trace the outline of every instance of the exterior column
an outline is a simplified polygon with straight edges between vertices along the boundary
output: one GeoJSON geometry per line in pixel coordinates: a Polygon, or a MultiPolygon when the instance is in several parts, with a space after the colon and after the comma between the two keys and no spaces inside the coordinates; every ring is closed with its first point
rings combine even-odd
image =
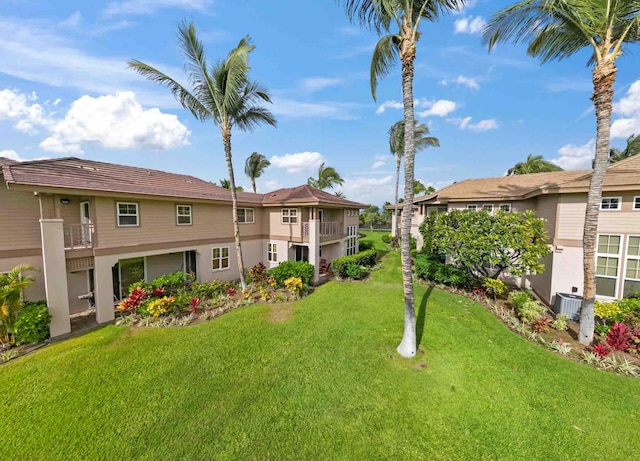
{"type": "Polygon", "coordinates": [[[96,308],[96,319],[98,323],[106,323],[115,320],[115,303],[113,293],[113,280],[112,267],[117,261],[110,257],[95,257],[94,268],[94,281],[95,287],[94,300],[96,308]]]}
{"type": "Polygon", "coordinates": [[[395,236],[397,235],[398,223],[399,218],[397,214],[397,210],[394,209],[393,212],[391,223],[392,227],[391,233],[394,237],[395,236]]]}
{"type": "Polygon", "coordinates": [[[317,282],[319,279],[319,268],[320,258],[319,254],[320,242],[320,222],[318,219],[318,215],[317,208],[313,208],[310,210],[309,223],[309,263],[314,266],[314,271],[313,282],[317,282]]]}
{"type": "Polygon", "coordinates": [[[64,244],[63,219],[40,219],[44,279],[48,310],[52,317],[50,328],[51,337],[63,335],[71,332],[66,263],[64,244]]]}

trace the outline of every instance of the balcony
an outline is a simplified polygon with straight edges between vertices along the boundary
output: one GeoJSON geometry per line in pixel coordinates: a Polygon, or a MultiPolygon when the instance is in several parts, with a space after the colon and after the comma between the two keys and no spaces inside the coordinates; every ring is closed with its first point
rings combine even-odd
{"type": "MultiPolygon", "coordinates": [[[[320,240],[323,241],[333,238],[338,238],[344,235],[344,222],[320,222],[319,225],[319,232],[320,240]]],[[[309,237],[309,223],[307,222],[302,223],[302,228],[303,240],[308,243],[309,237]]]]}
{"type": "Polygon", "coordinates": [[[64,240],[64,244],[65,250],[93,248],[94,232],[94,225],[90,223],[85,224],[75,223],[73,224],[63,224],[64,240]]]}

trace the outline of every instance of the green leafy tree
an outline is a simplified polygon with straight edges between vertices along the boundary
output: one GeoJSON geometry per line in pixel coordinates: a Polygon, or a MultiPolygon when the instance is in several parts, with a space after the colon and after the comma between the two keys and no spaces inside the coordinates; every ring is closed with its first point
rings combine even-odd
{"type": "Polygon", "coordinates": [[[197,36],[194,24],[184,21],[178,27],[179,47],[186,61],[185,67],[190,88],[183,86],[176,80],[149,65],[134,59],[128,61],[129,67],[144,77],[168,88],[181,105],[200,121],[211,120],[220,130],[223,142],[232,198],[232,211],[236,252],[242,288],[246,287],[237,210],[237,198],[232,158],[231,141],[232,132],[234,128],[244,131],[252,131],[262,124],[276,126],[277,122],[274,117],[263,105],[271,102],[268,91],[258,83],[249,79],[249,55],[255,48],[248,36],[242,39],[236,47],[228,53],[226,59],[220,60],[210,67],[207,61],[203,45],[197,36]]]}
{"type": "Polygon", "coordinates": [[[454,210],[447,213],[434,214],[427,218],[419,228],[427,246],[426,251],[449,256],[453,263],[465,269],[470,275],[480,278],[497,278],[505,272],[515,276],[522,276],[528,273],[542,273],[545,267],[539,260],[549,253],[548,242],[544,220],[537,218],[535,212],[531,211],[520,213],[499,213],[492,215],[484,211],[454,210]]]}
{"type": "Polygon", "coordinates": [[[627,139],[626,145],[624,151],[617,148],[612,148],[610,151],[610,162],[613,163],[620,161],[638,154],[640,153],[640,136],[632,135],[627,139]]]}
{"type": "Polygon", "coordinates": [[[374,226],[383,221],[380,214],[378,206],[371,205],[361,212],[359,216],[360,218],[360,223],[364,226],[369,226],[372,233],[374,226]]]}
{"type": "Polygon", "coordinates": [[[343,185],[344,181],[335,168],[331,167],[326,167],[324,161],[320,166],[318,172],[318,177],[316,178],[310,177],[308,180],[308,185],[322,190],[327,189],[332,189],[336,185],[343,185]]]}
{"type": "Polygon", "coordinates": [[[401,253],[405,307],[405,321],[403,338],[397,350],[402,357],[414,357],[417,351],[416,336],[416,325],[410,240],[412,212],[415,148],[415,122],[413,84],[415,69],[414,65],[422,20],[436,21],[442,14],[458,10],[465,5],[464,0],[342,0],[349,18],[358,22],[365,27],[375,30],[381,37],[374,48],[370,73],[370,83],[372,95],[375,101],[378,80],[390,73],[397,60],[401,61],[402,96],[404,112],[405,132],[404,158],[405,162],[404,173],[404,203],[401,235],[402,245],[401,253]]]}
{"type": "Polygon", "coordinates": [[[15,334],[16,322],[23,305],[22,298],[22,291],[33,283],[33,279],[24,273],[34,270],[30,265],[18,265],[6,274],[0,274],[0,343],[15,343],[15,334]]]}
{"type": "Polygon", "coordinates": [[[508,170],[507,176],[516,175],[520,175],[536,173],[549,172],[563,171],[562,168],[544,159],[543,156],[537,155],[529,154],[525,162],[519,162],[513,167],[508,170]]]}
{"type": "MultiPolygon", "coordinates": [[[[404,155],[405,145],[404,139],[405,131],[405,124],[403,119],[393,124],[388,133],[390,152],[396,159],[396,174],[395,197],[395,204],[399,205],[399,184],[402,159],[404,155]]],[[[419,152],[429,147],[439,147],[440,145],[438,138],[429,136],[430,132],[428,126],[423,124],[416,122],[414,130],[415,148],[415,153],[419,152]]],[[[400,226],[396,224],[397,234],[399,238],[400,226]]],[[[399,215],[399,210],[396,210],[396,220],[399,215]]],[[[415,181],[414,184],[414,195],[417,195],[415,188],[415,181]]]]}
{"type": "Polygon", "coordinates": [[[527,42],[527,51],[532,56],[540,58],[542,62],[567,58],[585,50],[589,56],[589,65],[593,65],[592,76],[594,90],[591,98],[594,104],[596,119],[596,143],[594,169],[591,175],[586,207],[583,240],[584,290],[581,311],[579,341],[583,344],[590,344],[593,340],[595,322],[594,311],[596,288],[596,260],[595,255],[598,219],[605,173],[609,163],[611,118],[614,94],[614,85],[617,72],[616,60],[626,51],[626,46],[640,41],[640,3],[636,0],[525,0],[503,9],[493,15],[484,32],[490,51],[498,42],[527,42]]]}
{"type": "Polygon", "coordinates": [[[247,159],[245,163],[245,174],[250,178],[252,186],[253,192],[256,193],[257,191],[256,184],[255,180],[261,176],[266,168],[270,165],[270,161],[263,155],[257,152],[253,152],[247,159]]]}

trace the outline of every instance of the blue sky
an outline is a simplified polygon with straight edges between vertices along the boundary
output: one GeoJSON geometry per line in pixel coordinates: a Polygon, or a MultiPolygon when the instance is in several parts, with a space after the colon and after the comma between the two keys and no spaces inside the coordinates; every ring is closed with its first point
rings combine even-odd
{"type": "MultiPolygon", "coordinates": [[[[0,155],[22,159],[73,156],[191,174],[213,182],[227,176],[219,130],[211,123],[199,123],[177,105],[168,91],[126,69],[127,58],[138,58],[181,78],[183,62],[174,38],[180,19],[194,20],[211,61],[224,56],[247,33],[258,46],[251,56],[252,77],[271,90],[279,128],[264,127],[253,133],[235,133],[232,143],[238,183],[248,189],[250,183],[243,173],[244,159],[255,150],[272,159],[272,165],[258,182],[260,191],[303,184],[323,160],[338,170],[346,180],[343,189],[349,199],[378,204],[393,199],[394,161],[388,150],[387,129],[402,117],[400,77],[398,69],[380,83],[377,103],[370,96],[368,73],[375,36],[350,24],[334,0],[281,0],[273,3],[254,0],[153,0],[87,1],[4,0],[0,5],[0,113],[0,155]]],[[[501,45],[489,55],[478,32],[492,13],[511,2],[479,0],[470,2],[463,12],[423,25],[416,63],[415,90],[417,116],[441,141],[442,147],[417,154],[416,177],[437,187],[467,178],[503,175],[508,168],[533,152],[572,169],[589,166],[596,123],[591,108],[591,75],[586,54],[541,66],[520,47],[501,45]]],[[[623,145],[627,135],[640,131],[640,62],[632,54],[619,60],[613,133],[615,145],[623,145]]]]}

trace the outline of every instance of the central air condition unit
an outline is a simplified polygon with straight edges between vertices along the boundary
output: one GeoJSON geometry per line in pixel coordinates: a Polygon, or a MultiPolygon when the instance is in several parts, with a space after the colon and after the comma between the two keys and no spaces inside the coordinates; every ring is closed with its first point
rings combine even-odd
{"type": "Polygon", "coordinates": [[[556,296],[554,308],[554,312],[558,315],[565,315],[571,320],[579,320],[582,300],[582,297],[576,295],[564,293],[557,293],[556,296]]]}

